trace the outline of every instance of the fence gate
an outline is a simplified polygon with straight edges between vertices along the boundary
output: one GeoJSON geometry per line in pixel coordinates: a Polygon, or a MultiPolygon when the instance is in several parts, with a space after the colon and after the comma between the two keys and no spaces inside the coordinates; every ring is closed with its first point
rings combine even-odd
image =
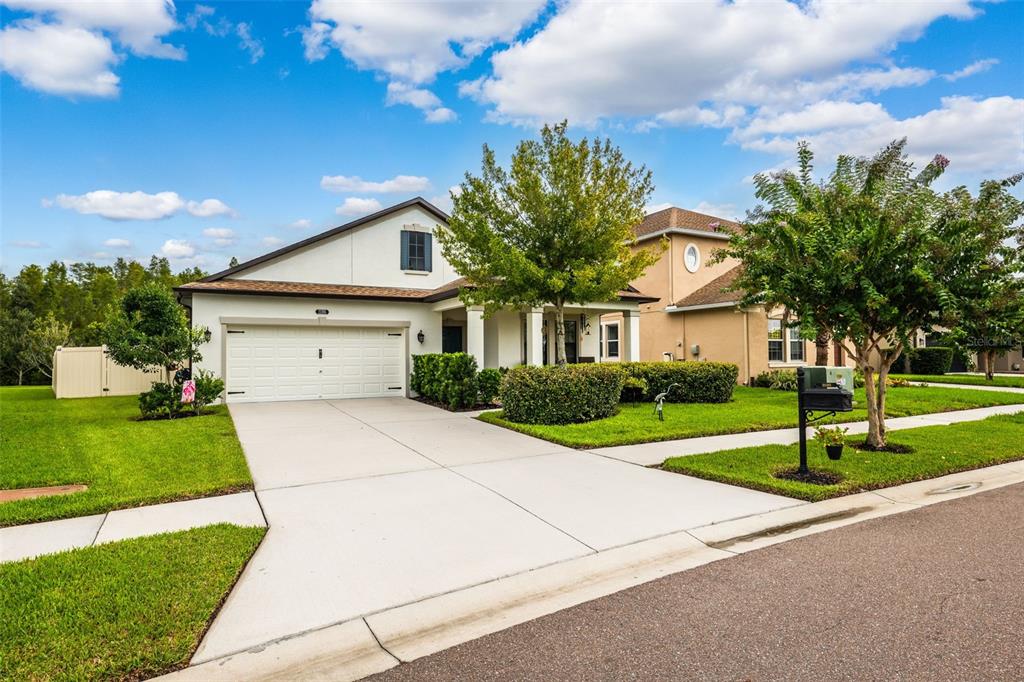
{"type": "Polygon", "coordinates": [[[96,347],[58,347],[54,353],[52,385],[56,398],[67,398],[133,395],[149,390],[153,382],[161,380],[163,372],[158,368],[143,371],[118,365],[109,359],[105,345],[96,347]]]}

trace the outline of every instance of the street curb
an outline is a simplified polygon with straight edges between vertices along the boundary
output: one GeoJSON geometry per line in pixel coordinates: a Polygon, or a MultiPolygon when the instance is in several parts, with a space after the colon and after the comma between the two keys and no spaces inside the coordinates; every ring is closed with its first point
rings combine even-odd
{"type": "Polygon", "coordinates": [[[217,659],[165,676],[177,682],[193,680],[255,680],[312,679],[355,680],[438,651],[665,576],[765,547],[879,517],[901,513],[932,504],[1024,482],[1023,460],[783,509],[654,538],[455,591],[256,647],[246,652],[217,659]]]}

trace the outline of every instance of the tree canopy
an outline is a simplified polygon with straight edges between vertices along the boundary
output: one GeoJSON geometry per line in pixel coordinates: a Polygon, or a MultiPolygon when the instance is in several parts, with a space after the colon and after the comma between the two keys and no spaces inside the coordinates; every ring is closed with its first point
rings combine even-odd
{"type": "Polygon", "coordinates": [[[992,208],[1014,204],[1008,188],[1020,178],[984,184],[977,203],[963,187],[941,195],[931,187],[949,163],[939,155],[917,174],[905,154],[906,140],[898,140],[870,158],[838,157],[834,171],[823,182],[813,180],[813,155],[806,143],[798,147],[798,169],[755,176],[756,196],[764,203],[750,212],[743,229],[736,232],[720,256],[738,258],[744,266],[735,286],[745,291],[743,303],[785,307],[805,329],[825,331],[842,343],[865,375],[870,428],[868,444],[880,448],[886,445],[884,418],[886,378],[892,364],[918,331],[955,323],[982,280],[995,246],[1009,233],[1013,211],[992,208]]]}
{"type": "Polygon", "coordinates": [[[497,163],[494,152],[485,144],[480,176],[468,173],[453,196],[454,205],[449,225],[437,227],[437,237],[446,260],[470,283],[460,294],[465,304],[483,306],[487,315],[506,305],[535,307],[551,303],[556,309],[556,358],[560,365],[565,361],[563,308],[567,305],[612,300],[659,257],[656,249],[633,250],[636,241],[632,228],[643,220],[645,206],[654,188],[648,169],[632,165],[609,140],[571,140],[567,135],[567,122],[542,128],[539,139],[519,142],[507,170],[497,163]]]}

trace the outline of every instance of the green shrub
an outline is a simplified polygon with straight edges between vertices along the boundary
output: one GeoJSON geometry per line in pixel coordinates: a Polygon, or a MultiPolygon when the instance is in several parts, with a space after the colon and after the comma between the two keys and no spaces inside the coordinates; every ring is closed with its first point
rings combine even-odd
{"type": "Polygon", "coordinates": [[[225,387],[224,381],[207,370],[199,370],[195,378],[196,390],[193,405],[193,410],[197,412],[203,408],[218,399],[223,392],[225,387]]]}
{"type": "Polygon", "coordinates": [[[178,410],[178,396],[173,385],[162,382],[157,382],[152,384],[151,390],[140,394],[138,398],[139,408],[144,418],[171,418],[178,410]]]}
{"type": "Polygon", "coordinates": [[[413,356],[414,369],[410,384],[411,388],[423,397],[443,404],[452,409],[468,408],[477,404],[478,394],[477,365],[474,357],[465,353],[437,353],[413,356]]]}
{"type": "Polygon", "coordinates": [[[561,424],[585,422],[614,415],[626,376],[619,367],[608,364],[578,364],[563,366],[519,366],[508,371],[502,380],[500,392],[505,417],[514,422],[538,424],[561,424]]]}
{"type": "Polygon", "coordinates": [[[648,387],[643,397],[644,401],[653,401],[656,395],[667,390],[671,384],[677,384],[665,399],[669,402],[684,403],[719,403],[731,401],[738,374],[738,368],[736,364],[704,361],[688,361],[684,362],[627,362],[618,364],[629,376],[644,380],[648,387]]]}
{"type": "MultiPolygon", "coordinates": [[[[951,369],[954,351],[952,347],[938,346],[925,347],[907,349],[904,353],[910,360],[910,369],[912,374],[935,375],[943,375],[951,369]]],[[[904,369],[904,355],[901,355],[893,364],[892,371],[901,373],[904,369]]]]}
{"type": "Polygon", "coordinates": [[[493,404],[499,393],[502,376],[502,371],[492,368],[484,368],[477,374],[478,400],[480,404],[488,405],[493,404]]]}
{"type": "Polygon", "coordinates": [[[767,388],[775,390],[790,391],[796,391],[798,387],[797,376],[795,370],[777,369],[763,372],[757,375],[753,382],[753,387],[767,388]]]}
{"type": "Polygon", "coordinates": [[[647,382],[642,378],[635,376],[627,376],[624,381],[620,399],[621,402],[627,402],[636,403],[643,399],[648,390],[647,382]]]}

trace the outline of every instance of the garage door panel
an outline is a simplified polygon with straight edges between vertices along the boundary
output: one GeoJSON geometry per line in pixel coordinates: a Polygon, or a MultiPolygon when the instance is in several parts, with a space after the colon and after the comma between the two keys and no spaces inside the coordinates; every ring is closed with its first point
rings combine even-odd
{"type": "Polygon", "coordinates": [[[226,339],[226,381],[229,402],[373,397],[404,395],[406,345],[403,330],[352,327],[246,326],[230,326],[226,339]]]}

